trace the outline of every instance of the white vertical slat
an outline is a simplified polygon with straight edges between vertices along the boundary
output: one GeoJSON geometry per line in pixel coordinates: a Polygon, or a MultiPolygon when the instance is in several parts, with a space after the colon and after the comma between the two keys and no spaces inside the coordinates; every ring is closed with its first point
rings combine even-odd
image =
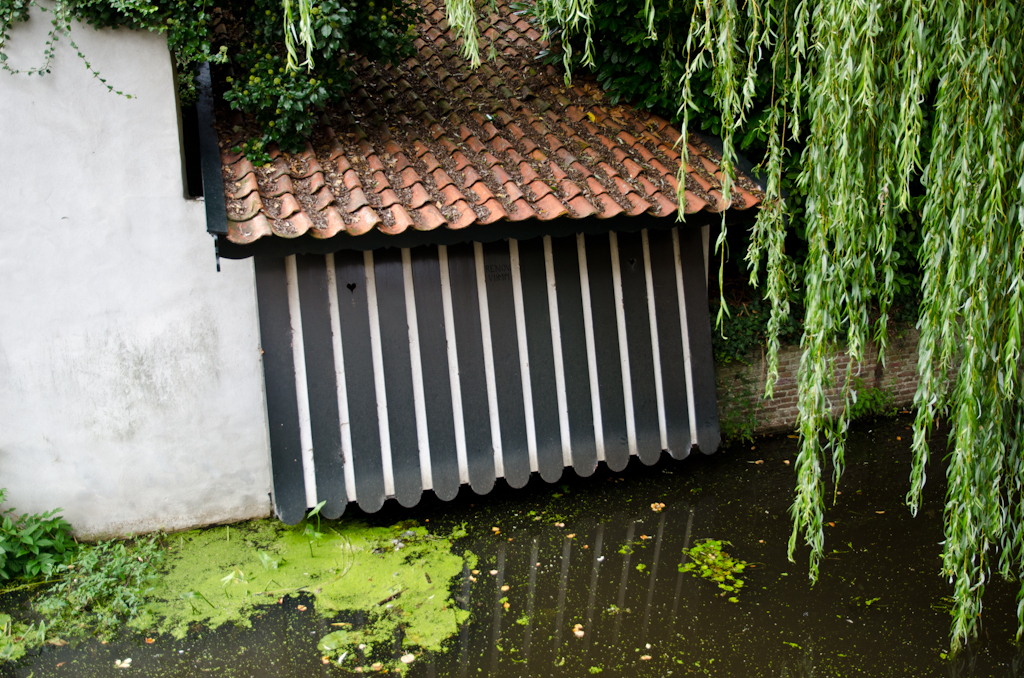
{"type": "Polygon", "coordinates": [[[316,481],[311,430],[311,421],[306,376],[301,315],[301,302],[299,294],[295,254],[285,258],[286,283],[292,339],[292,347],[300,433],[301,454],[305,493],[308,508],[317,505],[316,481]]]}
{"type": "Polygon", "coordinates": [[[644,228],[641,232],[647,297],[647,302],[652,346],[655,384],[661,447],[662,451],[668,448],[667,428],[662,374],[660,358],[660,347],[658,334],[650,253],[649,238],[648,230],[644,228]]]}
{"type": "Polygon", "coordinates": [[[680,245],[678,227],[672,229],[672,236],[680,319],[684,361],[684,369],[687,394],[687,402],[689,423],[692,446],[697,444],[697,420],[693,387],[692,364],[684,291],[682,269],[680,245]]]}
{"type": "Polygon", "coordinates": [[[548,301],[556,382],[557,402],[559,411],[560,433],[562,446],[563,466],[571,466],[571,442],[569,426],[566,389],[556,289],[556,282],[553,264],[552,242],[550,236],[544,236],[543,240],[546,276],[547,280],[548,301]]]}
{"type": "Polygon", "coordinates": [[[413,392],[422,490],[432,490],[432,472],[424,390],[415,293],[412,271],[411,252],[408,248],[403,248],[401,252],[411,363],[413,392]]]}
{"type": "Polygon", "coordinates": [[[386,390],[385,386],[378,304],[376,290],[374,265],[372,251],[364,251],[364,264],[366,280],[371,349],[377,405],[378,421],[382,461],[385,497],[394,497],[394,473],[392,459],[386,390]]]}
{"type": "Polygon", "coordinates": [[[326,255],[326,263],[330,318],[337,388],[338,408],[341,436],[342,453],[344,462],[343,468],[347,499],[351,502],[357,500],[357,492],[354,473],[351,433],[349,414],[341,329],[340,322],[339,300],[337,292],[334,253],[326,255]]]}
{"type": "Polygon", "coordinates": [[[539,469],[537,454],[536,427],[534,416],[527,338],[526,331],[525,312],[518,245],[517,240],[510,238],[509,242],[515,316],[517,331],[517,337],[527,434],[528,453],[531,472],[536,473],[539,469]]]}
{"type": "Polygon", "coordinates": [[[474,254],[481,333],[483,348],[486,387],[495,471],[497,477],[504,477],[500,426],[493,349],[486,284],[486,272],[482,244],[474,241],[474,254]]]}
{"type": "Polygon", "coordinates": [[[605,461],[605,453],[603,433],[603,423],[600,402],[600,393],[596,360],[596,349],[589,282],[589,277],[586,253],[585,238],[584,234],[577,234],[577,244],[584,322],[586,349],[587,354],[596,451],[598,461],[605,461]]]}
{"type": "Polygon", "coordinates": [[[617,234],[613,231],[609,233],[616,317],[625,410],[628,448],[631,455],[637,455],[636,428],[632,390],[622,286],[622,280],[617,239],[617,234]]]}
{"type": "Polygon", "coordinates": [[[444,245],[438,247],[443,310],[448,359],[449,374],[456,442],[456,449],[460,480],[460,484],[468,484],[469,480],[464,418],[461,395],[456,338],[454,327],[454,317],[447,249],[444,245]]]}

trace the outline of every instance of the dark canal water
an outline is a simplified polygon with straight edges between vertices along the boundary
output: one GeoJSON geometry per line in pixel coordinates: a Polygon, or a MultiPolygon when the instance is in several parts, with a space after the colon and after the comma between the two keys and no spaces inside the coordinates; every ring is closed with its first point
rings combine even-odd
{"type": "MultiPolygon", "coordinates": [[[[910,416],[855,424],[837,505],[827,510],[827,550],[818,584],[809,585],[805,549],[794,564],[785,559],[797,440],[782,435],[731,448],[722,454],[644,467],[636,459],[623,475],[601,471],[584,480],[567,470],[563,482],[548,486],[538,479],[524,490],[497,489],[487,497],[464,495],[454,502],[426,501],[410,513],[440,530],[465,522],[469,535],[456,545],[477,554],[476,575],[467,567],[453,588],[458,603],[471,611],[471,620],[439,655],[419,657],[409,668],[410,678],[672,676],[807,678],[814,676],[947,676],[951,678],[1024,676],[1024,653],[1014,642],[1015,587],[999,581],[987,593],[980,640],[954,660],[946,660],[949,586],[938,576],[944,486],[940,469],[932,468],[921,514],[913,519],[902,503],[908,486],[910,416]],[[751,565],[740,574],[745,586],[726,594],[713,583],[678,570],[687,549],[706,539],[728,540],[727,552],[751,565]]],[[[348,670],[322,664],[315,642],[331,629],[329,621],[298,613],[290,606],[274,606],[249,629],[226,627],[214,632],[197,631],[181,642],[162,637],[152,646],[133,638],[105,645],[90,641],[73,648],[50,648],[0,675],[39,678],[54,676],[217,676],[276,678],[350,675],[348,670]],[[115,658],[133,656],[133,669],[114,668],[115,658]]],[[[410,517],[408,512],[390,507],[363,520],[383,525],[410,517]]],[[[938,434],[935,451],[940,458],[946,435],[938,434]]]]}

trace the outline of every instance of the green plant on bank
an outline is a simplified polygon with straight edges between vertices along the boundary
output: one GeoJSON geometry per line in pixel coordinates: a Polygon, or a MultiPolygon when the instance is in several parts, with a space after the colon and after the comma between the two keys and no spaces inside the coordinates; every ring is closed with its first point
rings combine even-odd
{"type": "Polygon", "coordinates": [[[861,378],[854,378],[852,386],[851,403],[849,410],[851,419],[858,419],[867,417],[890,416],[895,416],[897,411],[894,395],[892,390],[869,386],[861,378]]]}
{"type": "MultiPolygon", "coordinates": [[[[722,591],[722,596],[732,593],[737,594],[744,585],[744,581],[736,576],[743,572],[749,563],[733,557],[723,550],[723,547],[732,543],[722,540],[704,539],[694,546],[685,551],[690,561],[679,565],[679,572],[689,572],[716,583],[722,591]]],[[[727,599],[731,602],[738,602],[738,598],[733,595],[727,599]]]]}
{"type": "Polygon", "coordinates": [[[158,570],[163,558],[163,551],[156,536],[125,541],[108,541],[82,547],[74,561],[58,566],[55,571],[58,581],[38,597],[34,603],[35,610],[46,617],[56,632],[83,631],[109,637],[122,625],[138,617],[143,611],[146,597],[158,577],[158,570]]]}
{"type": "Polygon", "coordinates": [[[752,380],[741,372],[736,372],[730,383],[720,383],[725,392],[725,397],[720,400],[719,415],[720,429],[724,444],[746,441],[752,442],[761,422],[761,413],[765,406],[760,389],[756,388],[752,380]]]}
{"type": "MultiPolygon", "coordinates": [[[[13,507],[0,512],[0,580],[9,580],[16,577],[29,579],[39,576],[50,576],[64,563],[74,555],[77,546],[70,535],[71,526],[59,515],[61,508],[39,514],[17,514],[13,507]]],[[[6,490],[0,488],[0,507],[5,502],[6,490]]]]}
{"type": "Polygon", "coordinates": [[[309,538],[308,542],[310,553],[310,558],[314,557],[313,548],[314,543],[318,543],[325,535],[320,530],[320,511],[326,503],[326,500],[319,502],[306,516],[306,522],[303,534],[309,538]],[[317,520],[317,526],[315,530],[309,521],[315,516],[317,520]]]}

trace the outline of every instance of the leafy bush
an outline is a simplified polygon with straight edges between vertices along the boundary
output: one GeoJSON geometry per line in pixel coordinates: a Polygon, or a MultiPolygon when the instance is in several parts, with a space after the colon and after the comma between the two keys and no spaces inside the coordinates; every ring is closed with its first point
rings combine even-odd
{"type": "MultiPolygon", "coordinates": [[[[15,577],[33,578],[39,575],[49,576],[73,555],[76,545],[70,536],[71,526],[59,515],[60,508],[41,514],[17,514],[13,507],[0,512],[0,579],[9,580],[15,577]]],[[[5,501],[6,489],[0,489],[0,506],[5,501]]]]}
{"type": "MultiPolygon", "coordinates": [[[[351,63],[356,55],[381,63],[391,63],[411,53],[411,38],[421,13],[417,4],[406,0],[321,0],[314,5],[308,0],[294,4],[277,0],[55,0],[52,27],[44,46],[42,64],[20,71],[8,65],[5,44],[15,24],[28,20],[29,0],[0,0],[0,70],[42,75],[48,73],[58,39],[67,35],[72,48],[79,49],[70,38],[74,18],[101,28],[125,28],[165,33],[178,70],[180,98],[187,102],[195,99],[194,66],[203,62],[229,65],[227,74],[217,83],[227,85],[224,97],[233,108],[252,115],[259,131],[251,134],[247,150],[255,161],[268,160],[264,148],[274,140],[286,151],[300,151],[327,103],[339,101],[348,93],[351,63]],[[300,49],[289,51],[285,38],[285,25],[299,25],[311,41],[300,49]]],[[[124,94],[104,79],[78,51],[87,68],[111,91],[124,94]]]]}
{"type": "Polygon", "coordinates": [[[36,610],[50,619],[53,628],[60,629],[90,627],[101,636],[111,635],[122,623],[137,617],[141,613],[145,598],[157,576],[157,568],[162,561],[163,553],[155,536],[132,541],[107,541],[83,547],[76,561],[57,567],[61,580],[40,597],[35,606],[36,610]]]}
{"type": "Polygon", "coordinates": [[[891,390],[868,386],[861,378],[854,378],[851,392],[852,400],[849,407],[849,414],[851,419],[858,419],[867,417],[890,416],[895,416],[897,409],[895,404],[894,395],[891,390]]]}
{"type": "Polygon", "coordinates": [[[420,16],[419,7],[403,0],[373,0],[366,2],[347,0],[322,0],[311,10],[310,21],[316,44],[309,56],[312,63],[297,70],[288,69],[280,0],[255,0],[239,18],[240,39],[231,48],[231,59],[236,75],[225,78],[229,88],[224,97],[233,108],[253,115],[262,132],[261,136],[248,142],[247,154],[256,161],[265,160],[262,151],[269,142],[275,141],[286,151],[300,150],[316,125],[319,114],[326,104],[342,100],[350,90],[351,61],[354,54],[379,62],[389,63],[408,55],[411,50],[411,36],[420,16]]]}
{"type": "MultiPolygon", "coordinates": [[[[646,0],[605,0],[595,4],[591,12],[592,23],[591,34],[594,46],[592,71],[613,105],[621,101],[658,113],[674,121],[680,119],[679,84],[687,65],[686,39],[696,0],[668,3],[651,3],[646,0]],[[653,12],[653,23],[657,37],[652,40],[648,27],[649,11],[653,12]]],[[[547,63],[561,63],[575,71],[585,67],[587,52],[584,35],[580,33],[567,34],[561,31],[556,21],[551,20],[556,11],[549,0],[539,0],[535,3],[515,4],[518,10],[545,24],[551,34],[554,49],[546,56],[547,63]]],[[[766,150],[767,137],[761,128],[770,102],[771,78],[763,77],[753,82],[754,109],[737,136],[740,149],[750,149],[757,158],[766,150]]],[[[709,65],[694,73],[694,98],[688,102],[701,129],[715,136],[721,136],[721,114],[713,99],[712,70],[709,65]]]]}

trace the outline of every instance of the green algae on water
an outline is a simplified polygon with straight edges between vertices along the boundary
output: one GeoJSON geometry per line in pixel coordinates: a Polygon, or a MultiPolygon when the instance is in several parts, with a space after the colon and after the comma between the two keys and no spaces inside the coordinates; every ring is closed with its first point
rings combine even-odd
{"type": "Polygon", "coordinates": [[[322,522],[316,538],[304,523],[292,527],[266,519],[225,528],[212,528],[169,536],[165,570],[152,593],[146,617],[135,622],[134,626],[168,632],[180,640],[194,623],[213,628],[228,622],[247,627],[260,606],[271,604],[297,604],[292,595],[303,593],[315,598],[315,609],[307,613],[331,617],[341,612],[355,613],[366,622],[350,632],[368,641],[387,636],[393,647],[398,629],[404,645],[416,651],[439,651],[444,640],[456,633],[469,614],[455,605],[448,594],[451,580],[463,572],[464,558],[451,553],[451,539],[433,535],[411,520],[389,527],[370,527],[358,522],[322,522]]]}
{"type": "MultiPolygon", "coordinates": [[[[686,551],[691,561],[678,566],[679,572],[690,572],[715,582],[723,592],[723,596],[727,593],[738,593],[745,583],[737,577],[749,565],[744,561],[736,558],[725,552],[722,547],[732,543],[722,540],[704,539],[686,551]]],[[[733,596],[727,599],[731,602],[738,602],[737,597],[733,596]]]]}

